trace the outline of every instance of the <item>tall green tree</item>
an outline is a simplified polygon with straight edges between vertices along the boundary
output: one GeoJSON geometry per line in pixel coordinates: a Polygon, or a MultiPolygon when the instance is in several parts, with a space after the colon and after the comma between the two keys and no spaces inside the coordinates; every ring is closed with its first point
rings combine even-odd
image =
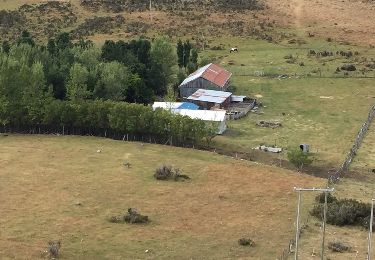
{"type": "Polygon", "coordinates": [[[188,40],[183,44],[184,53],[183,62],[184,67],[186,68],[187,66],[190,61],[190,57],[192,46],[188,40]]]}
{"type": "Polygon", "coordinates": [[[177,45],[177,51],[178,65],[180,68],[184,67],[184,46],[181,40],[182,39],[179,39],[177,45]]]}
{"type": "Polygon", "coordinates": [[[152,75],[155,79],[154,83],[155,85],[155,93],[162,96],[167,93],[167,87],[172,84],[175,79],[176,72],[175,68],[177,64],[176,59],[177,61],[176,55],[174,49],[172,45],[166,37],[160,37],[155,40],[152,46],[151,53],[152,64],[151,67],[152,75]]]}
{"type": "Polygon", "coordinates": [[[43,118],[44,109],[44,105],[51,101],[52,95],[51,91],[46,88],[46,83],[43,66],[41,62],[36,62],[31,66],[28,80],[28,84],[24,87],[23,94],[23,102],[25,107],[27,111],[28,120],[32,125],[36,125],[41,123],[43,118]]]}
{"type": "Polygon", "coordinates": [[[67,94],[69,99],[73,101],[81,101],[88,98],[91,94],[89,90],[88,92],[87,86],[87,82],[89,77],[89,73],[87,69],[82,65],[78,63],[74,63],[70,70],[69,76],[69,80],[67,84],[67,94]]]}
{"type": "Polygon", "coordinates": [[[131,79],[131,72],[122,64],[114,60],[113,62],[101,64],[100,73],[100,78],[95,88],[94,92],[96,96],[107,100],[124,101],[126,97],[125,97],[129,82],[129,79],[131,79]]]}

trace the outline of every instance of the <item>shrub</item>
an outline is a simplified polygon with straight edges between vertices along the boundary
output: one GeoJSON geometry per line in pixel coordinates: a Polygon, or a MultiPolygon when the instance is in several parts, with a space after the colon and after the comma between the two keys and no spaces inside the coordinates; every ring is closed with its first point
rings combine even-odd
{"type": "Polygon", "coordinates": [[[61,242],[59,241],[51,241],[49,242],[48,243],[48,252],[50,257],[53,258],[57,258],[59,257],[59,253],[61,246],[61,242]]]}
{"type": "Polygon", "coordinates": [[[174,174],[172,168],[172,166],[168,165],[163,165],[155,170],[155,174],[154,175],[155,179],[160,180],[167,180],[172,178],[174,174]]]}
{"type": "Polygon", "coordinates": [[[124,221],[127,223],[134,224],[142,224],[150,222],[148,216],[142,215],[137,212],[136,209],[130,208],[129,208],[127,213],[124,217],[124,221]]]}
{"type": "Polygon", "coordinates": [[[177,168],[173,169],[173,167],[169,165],[163,165],[155,170],[154,177],[155,179],[160,180],[168,180],[172,179],[175,181],[177,181],[182,178],[183,179],[190,179],[190,177],[186,175],[182,174],[181,175],[181,170],[177,168]]]}
{"type": "MultiPolygon", "coordinates": [[[[319,194],[315,197],[315,201],[318,203],[322,203],[321,204],[325,202],[325,193],[321,193],[319,194]]],[[[328,193],[327,196],[327,203],[332,203],[337,201],[337,198],[335,197],[330,193],[328,193]]]]}
{"type": "Polygon", "coordinates": [[[310,157],[312,155],[308,153],[304,153],[301,149],[297,148],[295,149],[289,150],[287,154],[288,160],[296,167],[300,170],[302,170],[303,167],[306,166],[310,165],[313,161],[310,157]]]}
{"type": "MultiPolygon", "coordinates": [[[[356,200],[350,199],[337,200],[336,198],[332,197],[327,207],[327,223],[330,224],[339,226],[352,225],[362,226],[367,228],[369,223],[371,207],[369,203],[363,203],[356,200]]],[[[321,219],[323,218],[323,210],[324,204],[320,203],[315,205],[310,214],[321,219]]],[[[321,198],[316,199],[321,203],[321,198]]],[[[324,202],[324,196],[323,199],[324,202]]]]}
{"type": "Polygon", "coordinates": [[[255,242],[253,240],[246,238],[242,238],[238,240],[239,245],[245,246],[249,246],[251,247],[255,245],[255,242]]]}
{"type": "Polygon", "coordinates": [[[341,253],[346,252],[350,250],[350,247],[341,242],[331,242],[328,244],[328,248],[332,250],[334,252],[339,252],[341,253]]]}
{"type": "Polygon", "coordinates": [[[341,65],[341,70],[350,71],[356,71],[356,69],[355,65],[351,64],[346,64],[342,66],[341,65]]]}

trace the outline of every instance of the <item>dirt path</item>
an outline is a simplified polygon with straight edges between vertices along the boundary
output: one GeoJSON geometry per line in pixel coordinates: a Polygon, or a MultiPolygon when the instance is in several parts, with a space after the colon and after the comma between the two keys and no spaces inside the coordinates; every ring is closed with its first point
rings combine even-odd
{"type": "Polygon", "coordinates": [[[375,45],[375,24],[374,20],[375,14],[375,2],[363,2],[359,0],[315,0],[317,1],[301,0],[284,1],[276,0],[267,0],[267,3],[270,8],[271,13],[280,24],[285,24],[303,29],[307,32],[311,32],[318,36],[325,37],[331,37],[338,40],[347,41],[364,45],[375,45]]]}

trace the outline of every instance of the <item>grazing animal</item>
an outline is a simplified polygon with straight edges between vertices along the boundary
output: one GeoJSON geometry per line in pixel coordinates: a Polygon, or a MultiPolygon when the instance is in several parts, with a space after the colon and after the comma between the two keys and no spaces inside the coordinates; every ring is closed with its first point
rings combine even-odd
{"type": "Polygon", "coordinates": [[[231,48],[230,51],[230,53],[234,52],[238,52],[238,48],[231,48]]]}

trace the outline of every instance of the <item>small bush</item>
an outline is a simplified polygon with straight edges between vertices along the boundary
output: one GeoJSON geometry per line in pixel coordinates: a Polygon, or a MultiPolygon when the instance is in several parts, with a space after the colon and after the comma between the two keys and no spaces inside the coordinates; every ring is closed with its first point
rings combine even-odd
{"type": "Polygon", "coordinates": [[[304,153],[301,149],[297,148],[293,149],[290,149],[287,154],[288,160],[296,167],[300,170],[302,170],[303,167],[306,166],[310,165],[313,161],[310,157],[311,157],[311,154],[309,153],[304,153]]]}
{"type": "MultiPolygon", "coordinates": [[[[325,193],[321,193],[319,194],[315,197],[315,201],[318,203],[325,203],[325,193]]],[[[329,193],[327,195],[327,203],[332,203],[337,201],[337,198],[332,195],[333,194],[329,193]]]]}
{"type": "Polygon", "coordinates": [[[341,70],[350,71],[356,71],[356,69],[355,65],[351,64],[346,64],[342,66],[341,65],[341,70]]]}
{"type": "Polygon", "coordinates": [[[172,166],[168,165],[164,165],[158,168],[157,168],[154,175],[155,179],[160,180],[167,180],[172,178],[174,174],[172,168],[172,166]]]}
{"type": "Polygon", "coordinates": [[[332,250],[332,252],[339,252],[341,253],[346,252],[350,250],[350,247],[341,242],[331,242],[328,244],[328,248],[332,250]]]}
{"type": "Polygon", "coordinates": [[[137,212],[136,209],[130,208],[129,208],[127,213],[128,214],[124,216],[124,220],[126,223],[135,224],[144,224],[149,222],[149,220],[148,216],[142,215],[137,212]]]}
{"type": "MultiPolygon", "coordinates": [[[[330,198],[330,202],[327,207],[327,223],[330,224],[339,226],[352,225],[362,226],[367,228],[369,223],[371,207],[369,203],[363,203],[352,199],[348,199],[338,200],[334,198],[330,198]]],[[[314,216],[321,219],[323,218],[323,210],[324,204],[320,203],[320,204],[315,205],[313,209],[310,213],[314,216]]],[[[318,198],[319,202],[323,199],[322,198],[318,198]]],[[[324,202],[324,195],[323,200],[324,202]]]]}
{"type": "Polygon", "coordinates": [[[174,179],[172,180],[177,181],[181,179],[190,179],[190,177],[181,173],[180,169],[176,168],[177,169],[173,169],[173,167],[169,165],[163,165],[155,170],[154,177],[155,179],[160,180],[169,180],[174,179]]]}
{"type": "Polygon", "coordinates": [[[239,245],[245,246],[249,246],[251,247],[255,245],[255,242],[253,240],[246,238],[242,238],[238,240],[239,245]]]}
{"type": "Polygon", "coordinates": [[[48,250],[47,248],[49,255],[49,257],[53,258],[57,258],[59,257],[59,253],[61,246],[61,241],[49,241],[48,244],[48,250]]]}

